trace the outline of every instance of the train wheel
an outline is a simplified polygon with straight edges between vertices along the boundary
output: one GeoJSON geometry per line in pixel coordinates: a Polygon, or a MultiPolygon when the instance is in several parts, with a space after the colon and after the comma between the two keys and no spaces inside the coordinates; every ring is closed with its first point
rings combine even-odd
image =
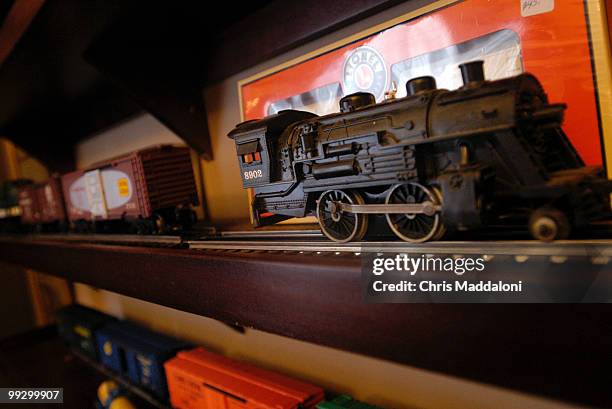
{"type": "Polygon", "coordinates": [[[156,234],[163,234],[167,233],[168,227],[164,217],[160,214],[159,213],[155,213],[152,217],[152,232],[156,234]]]}
{"type": "Polygon", "coordinates": [[[529,221],[529,230],[531,234],[535,239],[546,242],[550,242],[556,240],[568,239],[571,231],[571,225],[568,220],[566,215],[558,209],[546,207],[535,210],[531,215],[529,221]]]}
{"type": "Polygon", "coordinates": [[[197,223],[197,217],[196,212],[192,209],[188,207],[184,207],[180,208],[175,208],[175,219],[177,223],[182,230],[188,230],[197,223]]]}
{"type": "MultiPolygon", "coordinates": [[[[415,243],[422,243],[433,239],[437,240],[444,234],[445,229],[440,219],[440,214],[436,212],[432,215],[428,215],[423,213],[417,214],[386,214],[387,221],[392,231],[400,238],[405,241],[415,243]]],[[[417,183],[407,183],[394,186],[388,194],[386,200],[386,204],[416,204],[428,201],[435,204],[440,204],[440,196],[435,190],[431,190],[417,183]]]]}
{"type": "Polygon", "coordinates": [[[135,224],[136,228],[136,234],[141,235],[146,235],[150,234],[151,230],[152,230],[150,225],[151,224],[146,221],[142,219],[138,219],[135,224]]]}
{"type": "Polygon", "coordinates": [[[339,190],[330,190],[323,193],[320,197],[317,204],[317,216],[322,232],[331,240],[342,243],[361,240],[365,235],[367,228],[367,215],[363,214],[356,214],[343,211],[338,208],[337,203],[364,204],[363,198],[356,192],[347,192],[339,190]]]}

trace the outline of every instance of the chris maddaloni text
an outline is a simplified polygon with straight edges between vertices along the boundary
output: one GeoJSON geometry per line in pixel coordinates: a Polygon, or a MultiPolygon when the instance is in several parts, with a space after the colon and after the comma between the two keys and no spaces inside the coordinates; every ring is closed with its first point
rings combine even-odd
{"type": "Polygon", "coordinates": [[[387,283],[379,280],[372,283],[373,290],[377,292],[471,292],[522,292],[522,281],[509,283],[501,281],[478,281],[472,282],[465,280],[459,280],[452,282],[443,281],[441,282],[436,282],[425,280],[416,282],[403,280],[395,283],[387,283]]]}

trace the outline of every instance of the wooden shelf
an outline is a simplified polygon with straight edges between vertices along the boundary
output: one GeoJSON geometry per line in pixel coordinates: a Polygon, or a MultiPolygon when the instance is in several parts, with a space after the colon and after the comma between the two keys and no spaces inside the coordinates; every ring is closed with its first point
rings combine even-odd
{"type": "Polygon", "coordinates": [[[611,304],[487,304],[365,304],[361,294],[359,257],[346,256],[245,253],[212,253],[183,249],[134,247],[54,242],[50,241],[0,240],[0,259],[133,297],[226,322],[332,347],[355,352],[484,382],[586,404],[606,406],[612,403],[607,378],[594,376],[598,371],[612,366],[612,355],[609,351],[612,341],[611,304]]]}

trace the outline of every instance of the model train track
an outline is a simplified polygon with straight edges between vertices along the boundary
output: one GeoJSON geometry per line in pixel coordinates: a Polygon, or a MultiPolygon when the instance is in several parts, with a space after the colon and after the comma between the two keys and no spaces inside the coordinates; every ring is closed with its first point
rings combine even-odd
{"type": "Polygon", "coordinates": [[[449,241],[426,243],[417,245],[403,242],[363,242],[340,244],[324,240],[294,241],[234,240],[235,241],[221,240],[210,241],[198,240],[188,242],[189,248],[199,250],[236,251],[283,252],[311,253],[320,254],[349,254],[360,255],[366,253],[393,253],[424,254],[504,256],[513,256],[520,262],[522,258],[536,256],[551,257],[553,261],[561,262],[570,257],[587,257],[597,264],[607,264],[612,258],[612,240],[603,240],[557,241],[553,243],[545,243],[531,240],[517,241],[479,241],[473,242],[449,241]]]}
{"type": "Polygon", "coordinates": [[[303,230],[297,229],[295,230],[256,230],[234,231],[221,231],[219,235],[223,239],[320,239],[325,238],[319,229],[315,229],[303,230]]]}
{"type": "Polygon", "coordinates": [[[127,234],[93,234],[59,233],[19,234],[6,234],[0,235],[0,241],[5,240],[57,241],[63,242],[131,245],[144,246],[177,247],[183,246],[187,248],[189,240],[234,240],[238,239],[249,240],[266,240],[283,238],[288,240],[305,239],[322,239],[324,235],[318,230],[297,230],[283,230],[255,231],[251,230],[237,231],[226,231],[215,233],[208,230],[194,231],[187,232],[181,235],[149,235],[127,234]]]}
{"type": "Polygon", "coordinates": [[[184,241],[180,236],[160,235],[140,235],[118,234],[59,234],[52,233],[48,234],[36,234],[21,236],[12,236],[22,239],[52,241],[57,241],[91,243],[121,244],[130,245],[157,246],[165,246],[172,247],[181,245],[184,241]]]}
{"type": "Polygon", "coordinates": [[[80,243],[114,244],[144,246],[183,247],[195,250],[223,252],[256,252],[327,255],[348,255],[357,256],[368,254],[386,254],[399,253],[425,255],[447,255],[509,256],[514,257],[515,261],[522,262],[532,257],[548,257],[552,262],[561,263],[571,258],[589,258],[593,264],[608,264],[612,259],[612,239],[557,241],[553,243],[545,243],[533,240],[446,241],[431,242],[420,244],[392,241],[371,241],[367,242],[335,243],[325,239],[316,231],[302,231],[296,230],[279,232],[235,232],[229,235],[221,234],[215,239],[192,239],[195,237],[165,236],[82,234],[50,234],[14,235],[0,236],[0,240],[58,241],[80,243]]]}

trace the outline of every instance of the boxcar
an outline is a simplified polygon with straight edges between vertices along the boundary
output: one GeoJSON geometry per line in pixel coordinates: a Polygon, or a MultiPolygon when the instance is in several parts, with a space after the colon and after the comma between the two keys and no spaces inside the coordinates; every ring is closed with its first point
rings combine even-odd
{"type": "Polygon", "coordinates": [[[27,185],[29,186],[24,186],[19,190],[18,199],[19,206],[21,210],[21,221],[23,224],[33,226],[37,224],[40,219],[40,206],[38,202],[38,195],[36,194],[37,190],[34,185],[27,185]]]}
{"type": "Polygon", "coordinates": [[[19,192],[19,206],[21,210],[21,220],[23,224],[34,227],[38,230],[63,230],[66,220],[66,215],[60,178],[57,176],[53,176],[43,183],[23,186],[19,192]]]}
{"type": "Polygon", "coordinates": [[[117,320],[113,317],[98,311],[76,304],[74,304],[63,308],[57,312],[56,318],[59,334],[70,347],[83,353],[93,359],[98,359],[98,348],[96,340],[96,332],[103,327],[108,324],[117,320]]]}
{"type": "Polygon", "coordinates": [[[116,158],[99,163],[87,169],[73,172],[62,176],[63,191],[69,223],[78,230],[102,226],[108,227],[109,223],[116,222],[136,233],[159,233],[174,229],[187,228],[195,222],[195,214],[191,207],[199,204],[189,148],[163,145],[141,150],[116,158]]]}
{"type": "Polygon", "coordinates": [[[126,321],[118,321],[107,325],[96,332],[96,337],[100,362],[117,373],[128,378],[134,383],[148,390],[161,399],[167,399],[167,391],[165,374],[163,365],[165,361],[174,356],[178,350],[188,347],[187,343],[149,330],[126,321]]]}
{"type": "Polygon", "coordinates": [[[324,393],[322,389],[314,385],[257,367],[244,362],[234,360],[208,351],[202,348],[196,348],[192,350],[179,352],[175,358],[167,361],[165,365],[171,404],[175,407],[185,409],[206,407],[214,409],[245,408],[267,408],[282,409],[313,408],[323,397],[324,393]]]}

